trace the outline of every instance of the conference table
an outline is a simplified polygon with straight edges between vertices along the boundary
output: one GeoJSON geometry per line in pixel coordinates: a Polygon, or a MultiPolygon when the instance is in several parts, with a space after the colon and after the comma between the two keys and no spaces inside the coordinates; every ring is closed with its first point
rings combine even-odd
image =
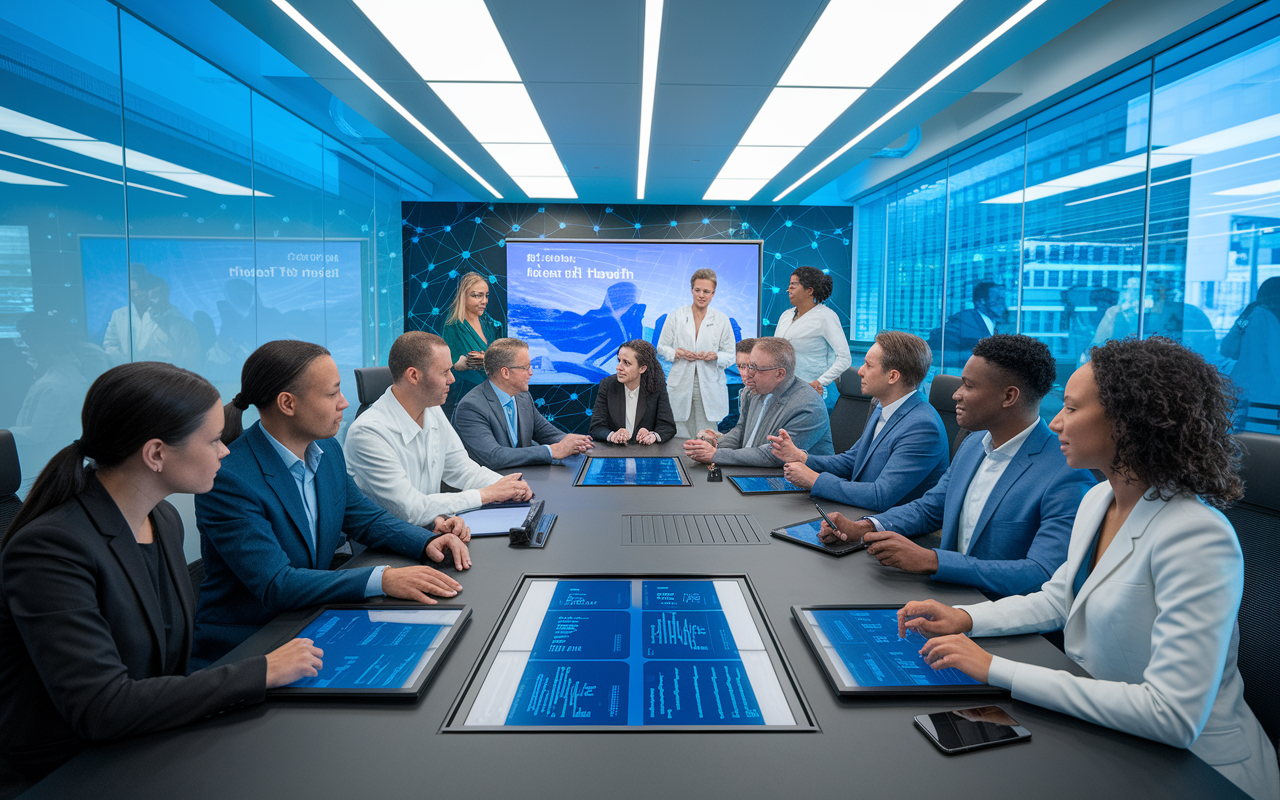
{"type": "MultiPolygon", "coordinates": [[[[842,700],[835,694],[790,613],[793,605],[865,603],[896,604],[925,597],[956,605],[984,600],[977,591],[886,568],[863,551],[839,558],[779,540],[744,545],[623,545],[621,520],[624,513],[749,513],[761,532],[817,516],[807,493],[743,496],[729,481],[707,482],[707,468],[684,458],[691,487],[574,487],[578,458],[562,464],[525,468],[524,477],[558,519],[544,549],[515,549],[500,537],[473,540],[473,568],[456,576],[465,588],[456,601],[470,606],[472,615],[418,703],[404,705],[276,701],[220,715],[180,729],[95,746],[78,755],[23,796],[34,798],[455,798],[738,798],[808,796],[992,798],[1245,797],[1232,784],[1191,753],[1107,729],[1000,695],[899,697],[842,700]],[[441,728],[523,573],[747,574],[820,730],[759,732],[441,732],[441,728]],[[913,724],[914,715],[991,703],[999,703],[1032,732],[1032,741],[951,756],[939,752],[913,724]]],[[[1084,674],[1042,636],[1030,635],[981,640],[993,652],[1010,658],[1084,674]]],[[[264,652],[308,614],[300,610],[270,624],[227,657],[264,652]]],[[[679,441],[649,447],[597,444],[593,456],[679,455],[679,441]]],[[[409,559],[368,550],[350,563],[405,565],[409,559]]],[[[726,476],[780,474],[780,470],[722,467],[726,476]]],[[[825,501],[824,508],[858,515],[861,511],[825,501]]]]}

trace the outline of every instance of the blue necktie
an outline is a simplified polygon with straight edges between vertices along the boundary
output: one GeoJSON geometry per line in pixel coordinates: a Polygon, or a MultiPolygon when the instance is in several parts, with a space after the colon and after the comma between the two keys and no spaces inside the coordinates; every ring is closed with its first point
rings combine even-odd
{"type": "Polygon", "coordinates": [[[506,414],[509,433],[512,448],[518,446],[515,400],[516,398],[510,397],[504,407],[506,414]]]}

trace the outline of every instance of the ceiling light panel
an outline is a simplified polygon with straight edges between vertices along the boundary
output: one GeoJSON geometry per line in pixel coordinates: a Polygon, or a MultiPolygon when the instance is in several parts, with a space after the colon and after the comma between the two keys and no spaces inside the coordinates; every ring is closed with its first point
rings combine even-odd
{"type": "Polygon", "coordinates": [[[0,169],[0,183],[23,185],[55,187],[64,187],[67,185],[5,170],[0,169]]]}
{"type": "Polygon", "coordinates": [[[740,146],[792,146],[805,147],[849,107],[865,90],[858,89],[798,88],[777,87],[773,90],[742,138],[740,146]]]}
{"type": "Polygon", "coordinates": [[[63,139],[75,139],[88,140],[93,138],[82,134],[12,110],[7,108],[0,107],[0,129],[16,135],[33,138],[44,137],[63,139]]]}
{"type": "Polygon", "coordinates": [[[752,180],[761,179],[766,181],[771,178],[804,149],[800,147],[756,147],[740,146],[735,149],[718,174],[717,178],[734,180],[745,179],[752,180]]]}
{"type": "Polygon", "coordinates": [[[640,122],[637,170],[637,200],[644,200],[647,184],[647,171],[651,141],[652,120],[654,103],[656,92],[656,77],[658,61],[664,0],[644,0],[645,10],[642,59],[640,122]]]}
{"type": "Polygon", "coordinates": [[[530,197],[557,199],[574,199],[578,196],[571,182],[567,176],[554,177],[549,176],[541,177],[513,177],[512,180],[530,197]]]}
{"type": "Polygon", "coordinates": [[[430,83],[432,89],[479,142],[484,143],[504,142],[517,143],[551,143],[523,83],[430,83]]]}
{"type": "Polygon", "coordinates": [[[512,177],[536,176],[541,177],[563,175],[563,168],[553,146],[548,144],[492,143],[483,145],[497,163],[512,177]]]}
{"type": "Polygon", "coordinates": [[[706,201],[749,200],[767,183],[769,179],[734,179],[716,178],[702,199],[706,201]]]}

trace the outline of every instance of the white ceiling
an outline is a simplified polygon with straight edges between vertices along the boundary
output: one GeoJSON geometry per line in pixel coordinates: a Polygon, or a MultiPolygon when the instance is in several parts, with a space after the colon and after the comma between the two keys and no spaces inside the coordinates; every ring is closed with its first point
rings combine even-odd
{"type": "MultiPolygon", "coordinates": [[[[826,0],[667,0],[664,12],[645,203],[698,204],[825,7],[826,0]]],[[[582,203],[636,202],[644,0],[484,0],[582,203]]],[[[766,204],[938,73],[1022,7],[1027,0],[966,0],[749,202],[766,204]]],[[[349,0],[290,0],[295,8],[510,202],[532,199],[524,194],[398,53],[349,0]]],[[[1105,4],[1105,0],[1048,0],[1019,25],[778,202],[796,204],[1105,4]]],[[[477,200],[495,198],[305,33],[269,0],[213,0],[218,5],[394,139],[425,160],[477,200]]],[[[910,14],[910,0],[889,0],[910,14]]]]}

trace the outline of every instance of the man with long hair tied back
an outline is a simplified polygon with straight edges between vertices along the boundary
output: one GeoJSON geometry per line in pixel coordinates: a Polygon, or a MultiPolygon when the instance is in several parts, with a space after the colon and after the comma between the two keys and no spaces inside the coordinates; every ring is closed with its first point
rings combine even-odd
{"type": "Polygon", "coordinates": [[[202,666],[219,658],[281,612],[328,602],[354,602],[380,595],[433,604],[431,595],[453,597],[461,588],[459,582],[435,569],[420,565],[398,568],[374,566],[336,571],[329,569],[343,535],[364,544],[439,563],[450,553],[456,570],[469,569],[468,529],[458,517],[437,518],[433,534],[394,517],[366,498],[347,474],[343,449],[335,439],[348,404],[341,392],[338,367],[326,349],[317,344],[291,340],[268,341],[249,356],[243,367],[241,390],[227,408],[223,440],[231,449],[212,491],[196,499],[196,512],[206,572],[197,613],[193,661],[202,666]],[[241,416],[250,405],[259,409],[260,421],[243,431],[241,416]]]}

